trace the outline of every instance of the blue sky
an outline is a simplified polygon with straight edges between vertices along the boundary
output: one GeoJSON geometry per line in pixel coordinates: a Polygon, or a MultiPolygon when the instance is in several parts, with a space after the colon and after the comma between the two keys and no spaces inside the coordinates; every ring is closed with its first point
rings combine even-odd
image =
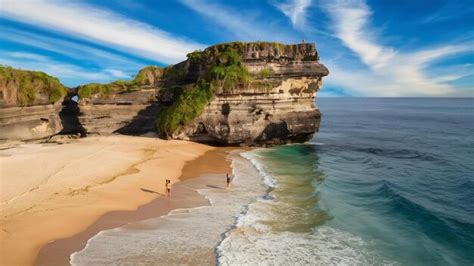
{"type": "Polygon", "coordinates": [[[218,43],[232,41],[276,41],[286,43],[315,42],[322,61],[330,69],[330,73],[319,96],[474,96],[474,1],[432,0],[367,1],[345,0],[263,0],[217,1],[195,0],[158,1],[106,0],[101,1],[21,0],[0,0],[0,63],[24,69],[41,70],[57,77],[66,85],[73,86],[89,82],[105,82],[133,77],[139,69],[147,65],[165,66],[183,61],[189,52],[218,43]]]}

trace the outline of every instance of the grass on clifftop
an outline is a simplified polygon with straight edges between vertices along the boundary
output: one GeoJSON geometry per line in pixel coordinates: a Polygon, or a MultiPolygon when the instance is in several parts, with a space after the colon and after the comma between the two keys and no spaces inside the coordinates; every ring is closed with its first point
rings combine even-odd
{"type": "Polygon", "coordinates": [[[67,89],[60,82],[57,78],[48,75],[42,72],[36,71],[21,70],[6,66],[0,66],[0,80],[5,81],[5,87],[8,83],[12,82],[16,83],[18,87],[17,96],[17,101],[20,106],[24,106],[34,104],[38,94],[43,93],[47,95],[50,103],[55,103],[67,94],[67,89]]]}
{"type": "Polygon", "coordinates": [[[206,49],[205,51],[195,51],[187,55],[190,62],[198,62],[203,59],[211,63],[208,69],[191,88],[183,89],[183,92],[171,106],[161,111],[158,115],[156,123],[159,131],[169,136],[175,132],[179,127],[198,117],[203,111],[217,90],[227,92],[242,83],[249,81],[250,77],[247,68],[241,63],[241,53],[231,45],[222,46],[217,50],[210,52],[206,49]]]}
{"type": "Polygon", "coordinates": [[[149,66],[140,70],[133,80],[120,80],[105,84],[95,83],[91,83],[84,85],[79,86],[77,93],[81,99],[89,98],[95,94],[99,94],[102,98],[113,93],[126,92],[131,92],[137,90],[140,86],[149,85],[153,85],[161,76],[163,72],[161,68],[154,66],[149,66]]]}

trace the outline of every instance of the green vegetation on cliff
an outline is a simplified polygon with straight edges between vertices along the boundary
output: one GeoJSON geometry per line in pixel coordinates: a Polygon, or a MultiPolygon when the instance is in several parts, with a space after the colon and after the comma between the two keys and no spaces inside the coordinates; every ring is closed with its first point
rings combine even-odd
{"type": "Polygon", "coordinates": [[[285,44],[277,42],[263,42],[260,41],[256,42],[235,42],[223,43],[215,45],[205,49],[204,51],[207,55],[224,50],[230,47],[236,51],[241,54],[247,50],[256,50],[275,49],[281,53],[285,50],[287,46],[285,44]]]}
{"type": "Polygon", "coordinates": [[[5,87],[9,84],[9,86],[17,86],[17,102],[20,106],[24,106],[34,104],[37,99],[38,101],[38,96],[42,94],[47,95],[49,102],[54,103],[56,102],[66,95],[67,91],[66,87],[62,85],[58,79],[41,72],[37,71],[21,70],[6,66],[0,66],[0,84],[5,87]]]}
{"type": "Polygon", "coordinates": [[[149,66],[140,70],[133,80],[120,80],[105,84],[95,83],[91,83],[84,85],[78,87],[77,93],[81,99],[89,98],[93,95],[98,94],[102,97],[105,97],[113,93],[126,92],[131,92],[140,88],[138,87],[149,85],[154,85],[156,81],[160,79],[163,72],[161,68],[154,66],[149,66]]]}
{"type": "Polygon", "coordinates": [[[171,106],[163,110],[158,114],[157,121],[157,127],[159,131],[169,135],[176,131],[180,125],[184,125],[188,121],[190,121],[198,117],[212,98],[214,94],[214,89],[212,85],[202,79],[200,79],[195,85],[190,88],[184,89],[180,96],[177,98],[171,106]]]}
{"type": "Polygon", "coordinates": [[[163,110],[158,114],[157,121],[157,127],[159,131],[167,135],[173,134],[179,127],[196,118],[200,115],[213,96],[216,91],[228,92],[234,88],[249,81],[250,76],[246,67],[242,64],[240,51],[234,43],[223,45],[219,45],[219,47],[210,47],[203,51],[195,51],[187,55],[190,62],[198,62],[204,59],[209,66],[205,72],[191,88],[184,88],[182,94],[175,100],[171,106],[163,110]]]}

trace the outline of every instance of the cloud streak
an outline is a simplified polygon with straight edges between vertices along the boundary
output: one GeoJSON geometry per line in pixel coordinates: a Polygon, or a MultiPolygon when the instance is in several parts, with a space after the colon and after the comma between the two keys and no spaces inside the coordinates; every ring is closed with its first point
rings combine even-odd
{"type": "Polygon", "coordinates": [[[3,0],[1,17],[44,28],[78,38],[97,43],[155,61],[165,63],[176,63],[184,59],[186,54],[196,49],[203,48],[204,45],[188,40],[176,37],[151,25],[127,18],[117,13],[74,1],[44,0],[21,1],[11,0],[3,0]]]}
{"type": "Polygon", "coordinates": [[[437,60],[472,50],[472,46],[466,45],[449,45],[412,52],[401,52],[392,47],[388,47],[379,43],[377,35],[369,23],[372,13],[368,5],[362,1],[335,1],[321,5],[323,9],[330,16],[334,30],[334,34],[342,43],[356,54],[364,64],[368,66],[369,70],[362,70],[350,71],[335,64],[330,67],[332,73],[328,80],[331,84],[343,87],[366,96],[444,96],[454,93],[454,87],[447,83],[456,79],[455,75],[431,77],[425,73],[430,64],[437,60]]]}
{"type": "Polygon", "coordinates": [[[276,3],[275,6],[284,14],[291,20],[293,27],[299,30],[304,31],[307,25],[307,10],[311,4],[311,0],[290,0],[289,2],[281,3],[276,3]]]}
{"type": "Polygon", "coordinates": [[[137,69],[143,66],[142,64],[130,58],[106,51],[102,49],[95,48],[88,45],[82,44],[53,37],[49,37],[42,35],[15,29],[11,29],[0,26],[0,39],[6,40],[31,47],[56,53],[67,57],[85,62],[92,62],[99,66],[119,65],[127,68],[128,69],[137,69]]]}
{"type": "Polygon", "coordinates": [[[250,11],[240,12],[240,11],[229,7],[203,0],[181,0],[181,3],[190,9],[201,15],[210,19],[214,23],[227,30],[240,40],[249,41],[265,40],[266,41],[278,41],[283,42],[296,39],[293,35],[289,34],[283,30],[281,26],[276,25],[271,22],[265,23],[258,14],[253,13],[250,11]]]}

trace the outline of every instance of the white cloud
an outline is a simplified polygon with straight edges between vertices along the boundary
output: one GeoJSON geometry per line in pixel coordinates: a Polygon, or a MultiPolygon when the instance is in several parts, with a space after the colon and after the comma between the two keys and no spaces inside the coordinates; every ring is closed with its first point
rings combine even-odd
{"type": "Polygon", "coordinates": [[[330,15],[334,28],[335,35],[343,42],[343,44],[358,54],[362,61],[370,67],[376,69],[384,67],[396,54],[393,48],[383,46],[375,42],[376,37],[375,34],[368,29],[368,21],[371,15],[371,12],[369,8],[365,3],[358,1],[337,1],[324,5],[325,11],[330,15]]]}
{"type": "Polygon", "coordinates": [[[129,69],[138,69],[144,65],[136,61],[126,57],[100,49],[95,48],[88,45],[52,37],[50,37],[15,29],[11,29],[0,26],[0,38],[25,45],[49,51],[63,55],[73,59],[77,59],[83,62],[94,62],[97,66],[119,65],[129,69]]]}
{"type": "Polygon", "coordinates": [[[242,11],[231,8],[204,0],[180,0],[185,6],[202,15],[209,18],[211,22],[215,23],[231,32],[234,36],[240,40],[249,41],[257,41],[257,40],[286,42],[297,39],[293,36],[285,32],[280,26],[276,25],[271,22],[265,23],[262,19],[264,15],[260,16],[249,10],[242,11]]]}
{"type": "Polygon", "coordinates": [[[104,72],[107,73],[108,73],[113,77],[122,79],[126,79],[130,78],[130,75],[129,75],[124,72],[120,70],[114,69],[105,69],[104,72]]]}
{"type": "Polygon", "coordinates": [[[284,3],[276,3],[275,6],[290,19],[293,25],[297,29],[302,30],[306,30],[305,28],[307,24],[307,9],[311,4],[311,0],[291,0],[284,3]]]}
{"type": "Polygon", "coordinates": [[[22,52],[12,52],[8,55],[10,55],[10,57],[18,59],[23,59],[39,61],[43,61],[47,60],[47,57],[41,55],[28,53],[22,52]]]}
{"type": "Polygon", "coordinates": [[[443,76],[426,74],[427,69],[433,61],[453,55],[472,50],[472,46],[464,45],[443,45],[439,47],[412,52],[401,52],[392,47],[384,46],[377,41],[378,37],[374,30],[370,27],[369,22],[372,12],[364,1],[336,1],[322,5],[323,9],[328,13],[331,18],[335,36],[358,56],[362,62],[368,66],[370,70],[354,70],[340,67],[335,63],[330,64],[331,75],[327,80],[331,84],[343,87],[362,96],[443,96],[453,94],[456,89],[448,82],[464,75],[453,75],[443,76]]]}
{"type": "Polygon", "coordinates": [[[47,0],[32,0],[28,1],[2,0],[2,9],[0,16],[9,19],[41,27],[101,44],[159,62],[168,63],[176,63],[184,59],[186,54],[198,48],[204,48],[201,44],[188,40],[175,37],[166,32],[147,24],[127,18],[117,13],[74,1],[47,0]]]}

